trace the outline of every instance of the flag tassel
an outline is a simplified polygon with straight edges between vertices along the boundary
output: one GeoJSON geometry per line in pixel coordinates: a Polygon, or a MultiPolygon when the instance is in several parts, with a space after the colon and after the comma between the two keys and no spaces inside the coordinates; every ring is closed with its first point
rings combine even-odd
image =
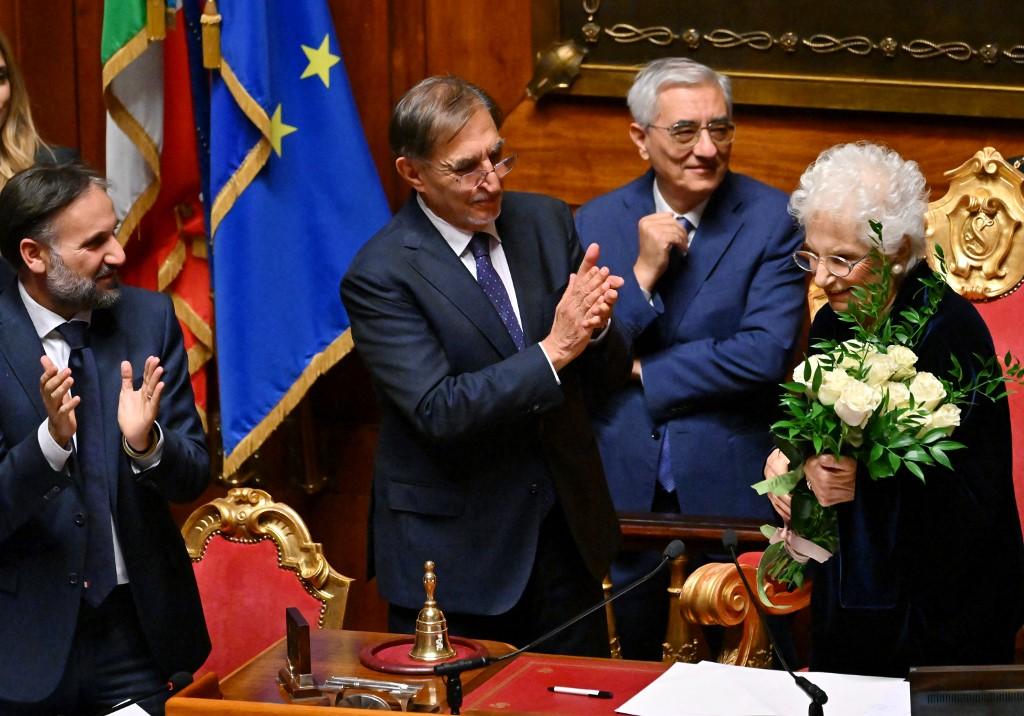
{"type": "Polygon", "coordinates": [[[202,32],[203,66],[208,69],[219,69],[221,64],[220,29],[222,17],[219,13],[215,0],[206,0],[201,17],[202,32]]]}

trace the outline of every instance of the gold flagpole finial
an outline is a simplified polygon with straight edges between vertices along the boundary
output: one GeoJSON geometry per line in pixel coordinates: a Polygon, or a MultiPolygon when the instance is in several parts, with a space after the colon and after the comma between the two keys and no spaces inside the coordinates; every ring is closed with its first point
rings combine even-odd
{"type": "Polygon", "coordinates": [[[202,32],[203,66],[208,69],[219,69],[221,65],[220,28],[222,17],[219,13],[215,0],[206,0],[201,17],[202,32]]]}

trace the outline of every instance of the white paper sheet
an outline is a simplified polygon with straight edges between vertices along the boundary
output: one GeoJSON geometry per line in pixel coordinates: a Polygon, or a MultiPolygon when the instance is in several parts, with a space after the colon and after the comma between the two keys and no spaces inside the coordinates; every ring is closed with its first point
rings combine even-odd
{"type": "MultiPolygon", "coordinates": [[[[619,708],[617,712],[633,716],[796,716],[807,713],[809,699],[786,672],[724,665],[710,662],[695,664],[675,664],[659,678],[619,708]]],[[[829,699],[824,709],[826,716],[910,716],[909,683],[902,679],[809,672],[801,674],[824,690],[829,699]]]]}

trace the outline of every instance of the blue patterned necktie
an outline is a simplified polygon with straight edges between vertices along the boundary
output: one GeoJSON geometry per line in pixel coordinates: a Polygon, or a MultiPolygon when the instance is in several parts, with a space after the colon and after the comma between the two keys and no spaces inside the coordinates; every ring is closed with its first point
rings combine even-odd
{"type": "Polygon", "coordinates": [[[111,524],[111,501],[105,465],[105,444],[98,370],[94,355],[88,341],[88,324],[83,321],[70,321],[56,328],[71,348],[69,363],[74,381],[73,392],[82,399],[75,410],[77,426],[73,467],[84,485],[85,493],[87,539],[84,601],[93,606],[99,606],[116,585],[111,524]]]}
{"type": "Polygon", "coordinates": [[[478,283],[482,288],[498,314],[518,350],[522,350],[525,345],[524,334],[515,314],[506,288],[493,266],[490,259],[490,236],[485,233],[476,233],[468,245],[475,259],[478,283]]]}
{"type": "Polygon", "coordinates": [[[684,216],[680,215],[676,217],[677,222],[682,226],[688,237],[693,232],[695,228],[691,221],[684,216]]]}
{"type": "MultiPolygon", "coordinates": [[[[665,424],[661,429],[663,436],[659,458],[657,474],[657,480],[666,493],[672,493],[676,488],[671,462],[670,439],[669,425],[665,424]]],[[[687,234],[688,239],[696,227],[684,216],[680,215],[675,218],[687,234]]],[[[675,268],[678,269],[683,261],[677,259],[675,268]]],[[[674,252],[684,256],[686,252],[674,252]]]]}

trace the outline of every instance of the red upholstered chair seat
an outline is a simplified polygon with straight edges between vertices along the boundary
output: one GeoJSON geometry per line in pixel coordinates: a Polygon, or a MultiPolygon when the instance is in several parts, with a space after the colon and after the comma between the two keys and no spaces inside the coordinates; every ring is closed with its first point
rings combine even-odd
{"type": "Polygon", "coordinates": [[[351,579],[336,573],[323,557],[321,545],[312,541],[307,528],[297,513],[286,505],[274,502],[268,493],[250,488],[236,488],[194,510],[181,529],[193,564],[212,644],[210,657],[197,673],[214,672],[222,678],[285,635],[285,608],[297,607],[313,628],[341,628],[351,579]]]}

